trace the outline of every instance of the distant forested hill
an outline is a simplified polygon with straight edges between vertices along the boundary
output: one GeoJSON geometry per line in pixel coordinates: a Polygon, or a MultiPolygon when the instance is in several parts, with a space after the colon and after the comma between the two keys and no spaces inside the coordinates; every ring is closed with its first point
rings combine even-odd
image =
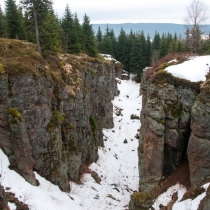
{"type": "MultiPolygon", "coordinates": [[[[149,37],[154,37],[155,31],[159,32],[159,34],[166,33],[170,32],[169,33],[173,34],[176,32],[178,36],[181,35],[183,39],[185,36],[185,32],[186,28],[184,24],[163,23],[124,23],[122,24],[108,24],[108,26],[109,28],[114,30],[116,36],[118,36],[121,28],[123,28],[127,35],[128,34],[129,34],[132,28],[133,32],[136,32],[143,31],[145,35],[149,34],[151,36],[149,37]]],[[[105,30],[106,26],[107,28],[107,24],[93,24],[93,28],[96,34],[98,29],[99,25],[101,29],[104,34],[105,30]]],[[[205,35],[210,33],[210,25],[203,25],[201,28],[205,35]]]]}

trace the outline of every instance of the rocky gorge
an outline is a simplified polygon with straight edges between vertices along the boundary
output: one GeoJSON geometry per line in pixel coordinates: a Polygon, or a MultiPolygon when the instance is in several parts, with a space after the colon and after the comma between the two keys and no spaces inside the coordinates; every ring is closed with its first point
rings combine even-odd
{"type": "MultiPolygon", "coordinates": [[[[140,176],[139,193],[135,193],[131,196],[130,209],[151,209],[154,192],[160,185],[165,180],[169,177],[185,162],[189,162],[190,183],[191,189],[195,189],[205,182],[209,181],[210,175],[210,169],[209,165],[210,161],[210,135],[209,117],[210,111],[210,82],[208,74],[205,82],[193,82],[175,77],[163,69],[168,66],[168,62],[173,59],[167,56],[152,68],[145,69],[142,76],[141,87],[142,100],[141,121],[140,136],[138,152],[139,158],[139,170],[140,176]]],[[[178,62],[183,62],[188,56],[182,56],[177,58],[178,62]]]]}
{"type": "Polygon", "coordinates": [[[16,171],[24,177],[27,181],[33,185],[39,185],[33,172],[35,171],[53,183],[58,185],[64,191],[69,191],[69,180],[77,182],[87,165],[97,160],[98,156],[97,150],[98,146],[103,146],[103,141],[102,128],[111,128],[113,124],[112,106],[111,101],[118,92],[115,77],[121,78],[122,64],[113,59],[109,61],[103,58],[92,58],[82,54],[77,56],[65,54],[51,55],[44,59],[35,50],[35,46],[26,42],[14,40],[0,39],[0,85],[0,147],[8,157],[10,162],[10,168],[16,171]]]}

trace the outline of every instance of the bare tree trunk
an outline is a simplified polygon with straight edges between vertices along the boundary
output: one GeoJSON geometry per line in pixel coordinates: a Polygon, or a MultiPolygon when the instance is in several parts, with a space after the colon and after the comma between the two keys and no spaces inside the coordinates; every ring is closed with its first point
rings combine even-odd
{"type": "Polygon", "coordinates": [[[35,28],[36,38],[37,48],[40,55],[41,55],[41,50],[39,38],[38,21],[37,23],[37,12],[35,7],[35,3],[34,0],[33,1],[33,12],[34,16],[35,28]]]}

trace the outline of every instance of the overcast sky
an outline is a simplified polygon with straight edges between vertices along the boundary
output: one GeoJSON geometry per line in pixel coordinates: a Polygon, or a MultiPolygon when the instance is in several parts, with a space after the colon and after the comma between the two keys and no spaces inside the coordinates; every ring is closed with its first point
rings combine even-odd
{"type": "MultiPolygon", "coordinates": [[[[54,4],[54,8],[61,18],[64,13],[65,8],[68,3],[72,13],[78,12],[77,13],[81,22],[83,17],[85,13],[90,17],[91,23],[176,23],[183,24],[184,22],[183,20],[186,15],[186,10],[187,6],[191,3],[191,0],[119,0],[121,1],[115,0],[53,0],[54,4]]],[[[203,0],[206,4],[210,7],[210,0],[203,0]]],[[[0,0],[0,4],[3,5],[4,0],[0,0]]],[[[210,24],[210,21],[206,22],[210,24]]],[[[18,0],[15,2],[19,2],[18,0]]]]}
{"type": "MultiPolygon", "coordinates": [[[[186,14],[186,10],[187,6],[191,3],[191,0],[119,0],[76,0],[54,0],[54,7],[58,14],[63,14],[66,4],[68,4],[72,12],[77,12],[80,21],[85,13],[90,17],[91,23],[145,23],[178,23],[183,24],[183,19],[186,14]]],[[[204,2],[210,2],[207,0],[204,2]]]]}

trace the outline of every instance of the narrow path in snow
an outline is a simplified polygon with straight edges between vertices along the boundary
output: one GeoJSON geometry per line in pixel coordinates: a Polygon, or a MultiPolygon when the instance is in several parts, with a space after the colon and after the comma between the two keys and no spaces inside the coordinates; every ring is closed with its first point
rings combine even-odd
{"type": "MultiPolygon", "coordinates": [[[[100,185],[94,186],[97,191],[98,201],[90,209],[117,209],[121,210],[126,209],[130,199],[130,195],[133,191],[138,190],[139,175],[138,168],[138,156],[137,151],[138,145],[138,141],[135,137],[140,127],[140,120],[131,120],[131,115],[133,114],[139,116],[141,107],[141,98],[139,95],[139,84],[137,84],[131,80],[127,81],[125,80],[119,81],[118,86],[120,93],[113,101],[114,115],[114,128],[110,129],[104,129],[104,133],[105,147],[99,149],[99,160],[91,165],[90,168],[98,173],[102,180],[100,185]]],[[[83,181],[86,184],[94,185],[92,181],[88,182],[86,176],[83,181]]]]}

